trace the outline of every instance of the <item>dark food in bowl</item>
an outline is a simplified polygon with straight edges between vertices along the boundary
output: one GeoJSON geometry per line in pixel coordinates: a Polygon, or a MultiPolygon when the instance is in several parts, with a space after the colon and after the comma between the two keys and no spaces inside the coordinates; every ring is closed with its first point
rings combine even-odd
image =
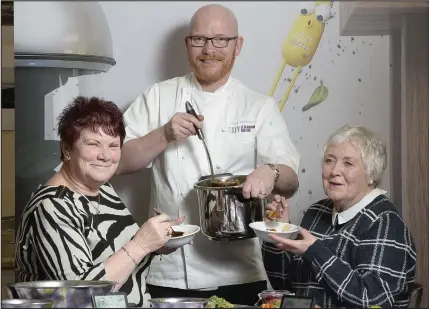
{"type": "Polygon", "coordinates": [[[173,230],[173,231],[171,235],[172,238],[177,237],[183,236],[184,234],[184,232],[176,231],[173,230]]]}

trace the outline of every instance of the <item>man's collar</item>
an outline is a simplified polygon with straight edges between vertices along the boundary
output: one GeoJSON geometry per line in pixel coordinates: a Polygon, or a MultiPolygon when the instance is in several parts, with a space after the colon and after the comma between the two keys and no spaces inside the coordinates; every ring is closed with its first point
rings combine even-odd
{"type": "MultiPolygon", "coordinates": [[[[203,90],[200,84],[196,78],[194,73],[192,71],[191,76],[191,85],[193,86],[200,91],[204,91],[203,90]]],[[[212,93],[217,93],[221,92],[225,89],[227,88],[231,81],[231,74],[226,82],[226,83],[212,93]]]]}
{"type": "Polygon", "coordinates": [[[336,211],[335,206],[334,206],[332,214],[332,225],[335,225],[335,223],[340,224],[340,225],[345,223],[349,221],[355,217],[359,212],[369,204],[378,196],[386,193],[388,192],[381,189],[376,188],[370,192],[356,204],[346,210],[339,213],[336,211]],[[336,219],[338,220],[336,223],[336,219]]]}

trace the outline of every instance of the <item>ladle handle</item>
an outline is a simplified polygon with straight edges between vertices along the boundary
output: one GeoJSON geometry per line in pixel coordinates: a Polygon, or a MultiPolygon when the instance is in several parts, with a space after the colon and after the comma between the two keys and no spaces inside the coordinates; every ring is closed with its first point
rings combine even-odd
{"type": "MultiPolygon", "coordinates": [[[[193,116],[198,119],[197,115],[191,104],[187,101],[185,104],[186,110],[187,113],[193,116]]],[[[194,125],[194,127],[196,131],[197,135],[200,140],[203,140],[204,138],[204,136],[201,130],[199,129],[194,125]]]]}
{"type": "Polygon", "coordinates": [[[233,195],[236,196],[239,201],[243,203],[249,201],[251,201],[258,202],[259,200],[260,199],[251,197],[247,199],[245,198],[244,197],[242,193],[243,188],[241,187],[234,187],[236,188],[232,188],[226,189],[226,190],[225,194],[229,195],[233,195]]]}

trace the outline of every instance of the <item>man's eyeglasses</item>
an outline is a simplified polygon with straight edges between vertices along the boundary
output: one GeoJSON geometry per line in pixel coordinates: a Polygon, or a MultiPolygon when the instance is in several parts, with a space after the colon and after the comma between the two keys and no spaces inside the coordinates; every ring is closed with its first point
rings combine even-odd
{"type": "Polygon", "coordinates": [[[214,47],[219,48],[223,48],[227,47],[230,41],[233,40],[237,39],[238,36],[230,37],[214,37],[210,38],[199,36],[189,36],[189,41],[192,46],[197,47],[204,47],[207,43],[207,41],[211,41],[214,47]]]}

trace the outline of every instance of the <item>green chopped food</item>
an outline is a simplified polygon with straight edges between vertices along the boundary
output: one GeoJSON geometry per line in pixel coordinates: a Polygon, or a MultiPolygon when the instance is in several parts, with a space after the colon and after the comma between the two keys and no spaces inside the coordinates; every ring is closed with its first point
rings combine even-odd
{"type": "Polygon", "coordinates": [[[211,296],[207,305],[207,308],[234,308],[234,305],[230,303],[224,299],[216,296],[211,296]]]}

